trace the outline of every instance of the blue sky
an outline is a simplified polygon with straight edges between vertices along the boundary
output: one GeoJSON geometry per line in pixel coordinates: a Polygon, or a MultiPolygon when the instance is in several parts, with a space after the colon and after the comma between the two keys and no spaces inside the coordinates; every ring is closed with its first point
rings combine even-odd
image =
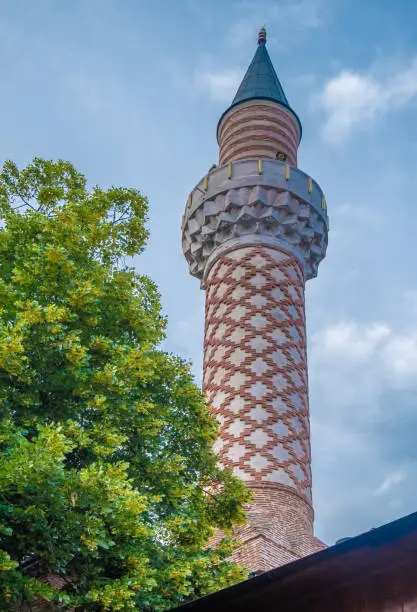
{"type": "Polygon", "coordinates": [[[298,165],[316,179],[326,193],[331,226],[327,257],[307,291],[314,490],[317,534],[330,544],[339,537],[356,534],[417,509],[417,279],[416,200],[417,178],[417,2],[406,0],[396,3],[384,0],[138,0],[36,0],[0,0],[0,160],[11,158],[22,166],[34,156],[70,159],[88,178],[91,184],[135,186],[149,197],[151,239],[146,253],[137,260],[137,268],[157,280],[169,322],[166,347],[193,361],[196,378],[200,379],[204,296],[196,279],[190,278],[181,252],[180,225],[187,194],[217,158],[216,122],[231,100],[255,50],[258,27],[267,27],[269,52],[290,102],[302,120],[304,132],[298,165]]]}

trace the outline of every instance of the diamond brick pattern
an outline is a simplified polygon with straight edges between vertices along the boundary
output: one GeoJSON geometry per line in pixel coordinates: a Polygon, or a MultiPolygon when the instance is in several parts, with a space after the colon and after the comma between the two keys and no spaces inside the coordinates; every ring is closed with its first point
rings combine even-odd
{"type": "Polygon", "coordinates": [[[216,447],[221,464],[231,467],[238,476],[251,484],[268,483],[285,485],[311,504],[311,469],[304,294],[304,276],[297,259],[281,250],[262,245],[254,246],[243,246],[221,256],[210,269],[206,284],[206,310],[203,387],[213,413],[222,425],[216,447]]]}

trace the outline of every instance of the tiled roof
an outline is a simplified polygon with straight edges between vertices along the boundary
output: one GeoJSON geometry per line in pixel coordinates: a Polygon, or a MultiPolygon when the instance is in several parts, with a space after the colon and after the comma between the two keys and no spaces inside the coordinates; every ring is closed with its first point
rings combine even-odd
{"type": "Polygon", "coordinates": [[[257,50],[232,103],[232,106],[241,102],[253,99],[270,99],[283,104],[289,106],[288,102],[267,50],[265,42],[260,41],[257,50]]]}

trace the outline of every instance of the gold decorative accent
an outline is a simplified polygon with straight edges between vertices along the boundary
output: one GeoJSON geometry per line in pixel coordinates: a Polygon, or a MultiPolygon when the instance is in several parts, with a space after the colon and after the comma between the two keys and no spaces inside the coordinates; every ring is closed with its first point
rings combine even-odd
{"type": "Polygon", "coordinates": [[[327,206],[326,199],[324,195],[324,193],[322,196],[322,200],[321,205],[322,209],[326,211],[327,210],[327,206]]]}
{"type": "Polygon", "coordinates": [[[328,232],[330,228],[329,225],[330,225],[329,222],[329,218],[330,217],[326,216],[326,225],[328,232]]]}
{"type": "Polygon", "coordinates": [[[258,174],[262,174],[263,170],[262,165],[262,161],[260,158],[258,161],[258,174]]]}
{"type": "Polygon", "coordinates": [[[204,177],[203,186],[204,191],[207,191],[208,189],[208,175],[207,175],[204,177]]]}
{"type": "Polygon", "coordinates": [[[227,178],[230,179],[232,178],[232,162],[229,162],[228,165],[227,174],[227,178]]]}
{"type": "Polygon", "coordinates": [[[286,164],[285,167],[285,180],[287,180],[287,182],[290,178],[290,168],[289,164],[286,164]]]}
{"type": "Polygon", "coordinates": [[[312,190],[313,186],[311,177],[309,177],[308,180],[308,193],[312,194],[312,190]]]}
{"type": "Polygon", "coordinates": [[[190,193],[187,200],[187,208],[190,208],[191,206],[192,201],[192,197],[191,193],[190,193]]]}

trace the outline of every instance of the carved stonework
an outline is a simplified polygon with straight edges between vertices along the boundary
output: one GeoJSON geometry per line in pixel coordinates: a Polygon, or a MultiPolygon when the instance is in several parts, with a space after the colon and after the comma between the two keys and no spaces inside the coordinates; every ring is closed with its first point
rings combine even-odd
{"type": "Polygon", "coordinates": [[[204,178],[190,195],[183,221],[183,249],[192,275],[204,280],[207,270],[221,254],[242,245],[249,244],[262,244],[278,247],[297,257],[307,280],[316,276],[319,263],[324,258],[327,245],[328,222],[324,194],[314,181],[298,169],[276,160],[244,160],[217,169],[204,178]]]}

